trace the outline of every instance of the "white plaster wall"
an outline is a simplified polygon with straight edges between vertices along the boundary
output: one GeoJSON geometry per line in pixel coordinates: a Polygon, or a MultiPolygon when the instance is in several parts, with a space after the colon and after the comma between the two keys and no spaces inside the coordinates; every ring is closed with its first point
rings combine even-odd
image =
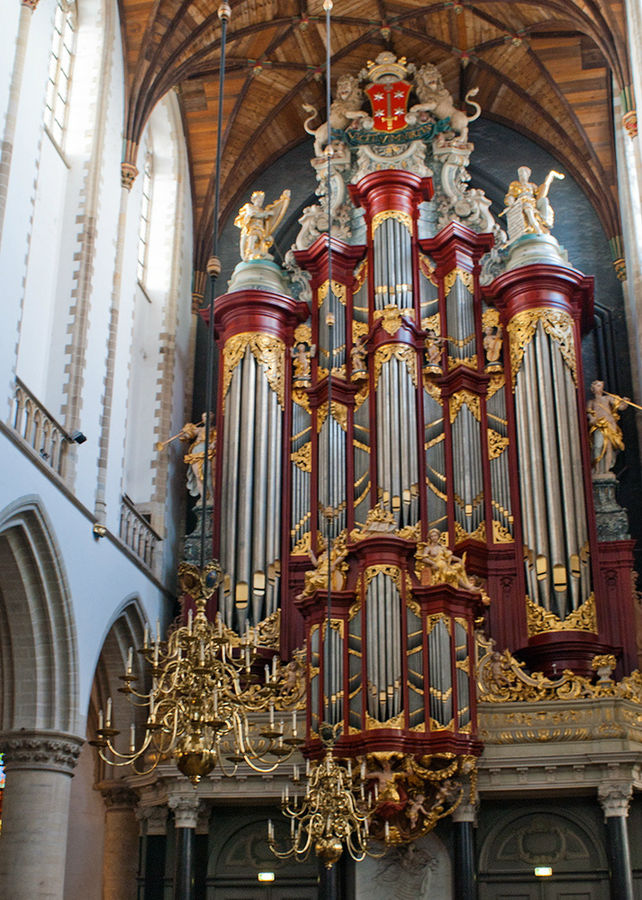
{"type": "Polygon", "coordinates": [[[76,634],[78,658],[78,708],[80,712],[76,733],[83,736],[94,672],[105,638],[112,624],[133,596],[137,596],[148,621],[153,625],[159,617],[164,624],[171,613],[171,604],[153,581],[121,552],[108,538],[98,539],[92,534],[92,521],[67,499],[53,480],[42,472],[4,436],[0,436],[0,512],[23,495],[37,495],[51,523],[59,551],[59,560],[66,573],[76,634]]]}
{"type": "MultiPolygon", "coordinates": [[[[3,230],[0,242],[0,272],[2,276],[0,294],[3,326],[0,331],[0,418],[7,420],[9,413],[16,362],[18,339],[32,219],[43,130],[43,116],[45,92],[54,8],[54,0],[42,0],[31,20],[27,48],[27,61],[17,115],[16,134],[12,157],[3,230]]],[[[9,54],[12,60],[15,50],[9,54]]]]}
{"type": "Polygon", "coordinates": [[[11,75],[13,68],[19,16],[21,3],[17,0],[7,0],[3,3],[0,15],[0,135],[4,134],[11,75]]]}

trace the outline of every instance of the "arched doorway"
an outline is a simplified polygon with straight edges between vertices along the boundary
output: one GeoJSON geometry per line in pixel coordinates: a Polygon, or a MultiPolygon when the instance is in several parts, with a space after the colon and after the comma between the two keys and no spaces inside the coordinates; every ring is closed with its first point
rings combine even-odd
{"type": "MultiPolygon", "coordinates": [[[[211,829],[214,839],[208,867],[207,888],[207,900],[316,900],[318,893],[318,884],[316,858],[312,852],[307,862],[277,859],[270,850],[267,843],[267,822],[269,815],[238,815],[235,821],[224,816],[218,816],[214,809],[211,829]],[[274,880],[270,882],[258,882],[258,875],[263,872],[274,873],[274,880]],[[224,833],[226,837],[222,842],[216,839],[216,832],[226,818],[224,833]]],[[[272,813],[271,817],[275,822],[277,841],[281,846],[287,846],[285,827],[280,835],[280,824],[277,820],[278,813],[272,813]]]]}
{"type": "Polygon", "coordinates": [[[517,814],[506,812],[489,832],[480,849],[478,881],[479,885],[479,900],[609,900],[608,866],[604,846],[590,810],[556,812],[538,809],[517,814]],[[535,868],[551,869],[551,875],[536,875],[535,868]]]}

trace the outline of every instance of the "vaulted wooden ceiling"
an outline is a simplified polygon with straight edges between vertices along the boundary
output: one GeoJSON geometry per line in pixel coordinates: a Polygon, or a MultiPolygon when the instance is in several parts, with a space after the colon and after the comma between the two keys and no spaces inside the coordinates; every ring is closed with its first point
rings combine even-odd
{"type": "MultiPolygon", "coordinates": [[[[594,204],[609,239],[620,233],[616,183],[612,95],[630,85],[623,3],[618,0],[421,0],[334,0],[331,41],[334,79],[345,72],[355,73],[383,49],[390,49],[416,63],[435,62],[457,103],[472,86],[478,86],[484,116],[519,130],[553,153],[580,183],[594,204]]],[[[243,192],[260,172],[286,150],[304,140],[302,103],[324,109],[325,18],[321,0],[231,0],[232,13],[228,28],[222,167],[221,215],[223,220],[240,205],[243,192]]],[[[151,109],[170,88],[178,88],[189,149],[194,207],[195,269],[203,269],[211,241],[221,27],[216,0],[120,0],[128,77],[128,161],[135,162],[136,148],[151,109]]]]}

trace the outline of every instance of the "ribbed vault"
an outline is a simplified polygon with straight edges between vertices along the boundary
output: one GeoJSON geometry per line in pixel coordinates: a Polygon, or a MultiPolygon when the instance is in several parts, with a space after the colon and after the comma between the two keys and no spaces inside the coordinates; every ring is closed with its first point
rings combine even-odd
{"type": "MultiPolygon", "coordinates": [[[[436,63],[456,100],[477,85],[484,116],[515,128],[549,150],[577,179],[593,203],[609,239],[620,233],[615,174],[612,95],[629,87],[623,3],[606,0],[475,0],[459,3],[452,0],[334,0],[332,35],[333,73],[356,72],[384,48],[419,63],[436,63]]],[[[269,163],[304,138],[302,103],[324,108],[325,27],[321,0],[235,0],[228,30],[228,60],[224,110],[225,132],[222,171],[222,218],[237,209],[244,190],[269,163]]],[[[135,161],[137,145],[151,109],[170,88],[178,89],[190,156],[194,208],[195,268],[201,270],[210,250],[220,35],[217,6],[209,0],[120,0],[128,70],[128,161],[135,161]]]]}

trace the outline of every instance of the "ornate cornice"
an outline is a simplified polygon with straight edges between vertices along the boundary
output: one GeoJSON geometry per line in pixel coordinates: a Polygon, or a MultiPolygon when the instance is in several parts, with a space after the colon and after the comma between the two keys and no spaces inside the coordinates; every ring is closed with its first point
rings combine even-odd
{"type": "Polygon", "coordinates": [[[5,768],[9,771],[13,769],[47,770],[62,772],[71,775],[77,763],[81,748],[84,742],[82,738],[58,732],[22,731],[18,732],[8,732],[0,735],[0,750],[5,756],[5,768]]]}
{"type": "Polygon", "coordinates": [[[628,817],[630,801],[632,796],[632,785],[628,782],[606,782],[599,785],[598,790],[598,798],[603,810],[605,819],[612,817],[628,817]]]}
{"type": "Polygon", "coordinates": [[[138,807],[136,814],[144,829],[144,833],[148,836],[164,836],[167,831],[167,826],[168,808],[164,805],[157,805],[155,806],[138,807]]]}

